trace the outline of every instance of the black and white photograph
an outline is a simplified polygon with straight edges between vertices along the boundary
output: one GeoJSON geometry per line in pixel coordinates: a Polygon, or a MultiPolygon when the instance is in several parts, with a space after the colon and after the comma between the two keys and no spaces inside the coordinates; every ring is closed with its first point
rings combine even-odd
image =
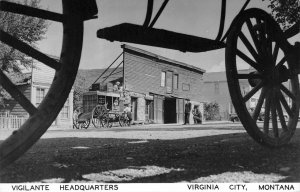
{"type": "Polygon", "coordinates": [[[0,0],[0,191],[178,191],[300,191],[300,87],[300,0],[4,0],[0,0]]]}

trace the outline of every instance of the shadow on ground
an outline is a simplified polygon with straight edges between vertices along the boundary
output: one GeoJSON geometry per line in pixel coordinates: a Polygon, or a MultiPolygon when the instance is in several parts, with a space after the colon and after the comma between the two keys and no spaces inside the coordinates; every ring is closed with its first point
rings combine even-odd
{"type": "MultiPolygon", "coordinates": [[[[267,177],[276,175],[279,179],[275,182],[300,182],[300,132],[298,130],[291,143],[284,147],[277,149],[272,149],[261,146],[256,143],[245,133],[238,133],[185,139],[169,140],[145,140],[97,138],[58,138],[42,139],[37,143],[24,155],[17,161],[5,169],[0,172],[0,182],[90,182],[160,182],[180,182],[185,181],[189,182],[193,181],[216,182],[225,182],[234,177],[239,177],[235,173],[253,173],[253,178],[257,174],[261,174],[267,177]],[[217,176],[225,173],[233,173],[226,176],[228,180],[220,179],[219,181],[217,176]],[[212,180],[199,180],[199,178],[211,178],[214,176],[212,180]],[[140,170],[134,175],[131,170],[140,170]]],[[[248,181],[260,182],[264,181],[255,179],[248,181]]]]}

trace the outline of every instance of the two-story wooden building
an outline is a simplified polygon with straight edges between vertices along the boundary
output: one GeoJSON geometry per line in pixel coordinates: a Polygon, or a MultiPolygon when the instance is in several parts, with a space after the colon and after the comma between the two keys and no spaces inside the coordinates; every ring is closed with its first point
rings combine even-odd
{"type": "MultiPolygon", "coordinates": [[[[123,51],[123,64],[118,70],[123,71],[120,73],[113,73],[114,77],[105,82],[112,85],[117,81],[119,81],[123,87],[124,91],[129,94],[134,121],[152,121],[155,123],[183,123],[184,115],[184,106],[187,99],[190,99],[193,105],[199,105],[202,110],[203,94],[203,75],[206,71],[198,67],[177,61],[134,47],[127,45],[122,45],[123,51]]],[[[95,84],[102,82],[102,88],[103,86],[103,82],[101,78],[95,84]]],[[[191,122],[193,122],[191,116],[191,122]]]]}
{"type": "MultiPolygon", "coordinates": [[[[49,89],[51,84],[54,77],[55,70],[45,65],[38,62],[34,62],[32,66],[33,66],[31,70],[24,73],[24,77],[17,82],[16,83],[19,89],[35,106],[39,105],[46,95],[49,89]]],[[[57,118],[53,123],[53,126],[59,126],[64,128],[68,128],[72,127],[73,105],[73,89],[70,93],[68,98],[64,106],[59,114],[57,118]]],[[[15,100],[9,100],[5,108],[0,108],[0,112],[10,115],[25,118],[30,116],[15,100]]],[[[58,59],[58,58],[52,56],[53,58],[58,59]]]]}

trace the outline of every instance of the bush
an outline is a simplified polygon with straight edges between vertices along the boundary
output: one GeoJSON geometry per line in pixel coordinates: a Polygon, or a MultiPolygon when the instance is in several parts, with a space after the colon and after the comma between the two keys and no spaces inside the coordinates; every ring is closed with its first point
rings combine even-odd
{"type": "Polygon", "coordinates": [[[211,102],[209,103],[205,103],[204,106],[204,116],[206,120],[220,120],[220,115],[219,108],[220,108],[218,103],[216,102],[211,102]]]}

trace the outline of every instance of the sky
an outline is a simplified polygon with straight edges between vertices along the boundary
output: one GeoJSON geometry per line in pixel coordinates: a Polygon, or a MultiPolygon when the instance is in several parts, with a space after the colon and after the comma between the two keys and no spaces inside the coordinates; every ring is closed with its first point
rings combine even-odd
{"type": "MultiPolygon", "coordinates": [[[[142,25],[146,14],[147,0],[97,0],[98,10],[99,10],[97,19],[86,21],[84,27],[84,38],[80,69],[98,69],[108,67],[113,61],[122,51],[121,46],[123,42],[111,42],[97,38],[96,34],[97,30],[103,28],[119,24],[124,22],[138,24],[142,25]]],[[[194,35],[211,39],[215,39],[218,31],[220,14],[221,0],[170,0],[160,17],[153,28],[160,28],[186,34],[194,35]]],[[[134,44],[128,44],[146,50],[165,57],[199,67],[209,72],[224,71],[225,67],[225,49],[211,51],[198,53],[184,53],[179,51],[134,44]]],[[[61,23],[51,22],[45,39],[38,43],[38,47],[43,52],[52,55],[59,56],[61,48],[62,36],[62,28],[61,23]]],[[[228,0],[226,13],[225,30],[228,28],[234,17],[238,12],[246,0],[228,0]]],[[[41,0],[41,7],[55,12],[61,13],[61,0],[41,0]]],[[[261,8],[269,12],[271,11],[267,7],[268,0],[252,0],[247,8],[254,7],[261,8]]],[[[159,8],[163,0],[154,0],[154,15],[159,8]]],[[[299,39],[299,35],[296,37],[299,39]]]]}

